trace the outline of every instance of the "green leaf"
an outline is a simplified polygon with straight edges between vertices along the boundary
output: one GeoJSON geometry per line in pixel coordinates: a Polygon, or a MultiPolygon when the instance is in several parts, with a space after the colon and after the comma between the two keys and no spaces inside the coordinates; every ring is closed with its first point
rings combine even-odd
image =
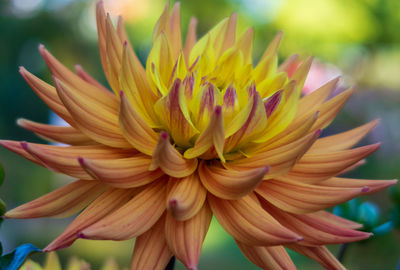
{"type": "Polygon", "coordinates": [[[41,250],[33,245],[31,244],[23,244],[15,249],[11,252],[7,254],[0,257],[0,269],[9,270],[18,270],[20,267],[24,262],[29,255],[34,252],[41,252],[41,250]]]}

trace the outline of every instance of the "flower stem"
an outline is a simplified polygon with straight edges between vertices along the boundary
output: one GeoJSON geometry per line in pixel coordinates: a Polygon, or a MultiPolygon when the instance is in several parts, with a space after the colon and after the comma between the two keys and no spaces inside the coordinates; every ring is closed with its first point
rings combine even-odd
{"type": "Polygon", "coordinates": [[[173,270],[175,265],[175,256],[172,256],[170,260],[165,269],[166,270],[173,270]]]}
{"type": "Polygon", "coordinates": [[[348,249],[349,244],[347,243],[343,243],[345,244],[341,244],[338,252],[337,259],[342,263],[343,263],[344,257],[345,254],[348,249]]]}

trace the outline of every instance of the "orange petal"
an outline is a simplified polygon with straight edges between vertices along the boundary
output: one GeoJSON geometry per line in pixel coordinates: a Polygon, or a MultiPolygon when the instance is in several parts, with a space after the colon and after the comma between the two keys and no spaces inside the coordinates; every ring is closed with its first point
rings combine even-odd
{"type": "Polygon", "coordinates": [[[180,220],[186,220],[193,217],[200,210],[203,205],[206,198],[207,190],[203,187],[201,183],[198,175],[195,173],[185,178],[177,179],[171,178],[169,182],[170,189],[169,189],[166,202],[168,211],[175,219],[180,220]]]}
{"type": "Polygon", "coordinates": [[[77,65],[74,66],[76,72],[78,76],[88,83],[93,85],[99,89],[103,90],[108,92],[109,90],[99,82],[90,75],[84,70],[82,66],[77,64],[77,65]]]}
{"type": "Polygon", "coordinates": [[[97,24],[98,40],[98,44],[100,53],[100,57],[103,69],[104,72],[108,80],[109,76],[109,72],[108,61],[106,51],[106,17],[103,4],[103,1],[99,1],[96,6],[96,20],[97,24]]]}
{"type": "Polygon", "coordinates": [[[78,130],[73,127],[69,126],[56,126],[44,124],[37,123],[29,120],[23,119],[18,119],[17,122],[18,125],[37,134],[38,136],[42,137],[47,140],[73,145],[86,145],[97,144],[95,142],[78,130]]]}
{"type": "Polygon", "coordinates": [[[116,211],[81,231],[80,237],[91,239],[118,240],[127,240],[139,236],[153,226],[161,216],[165,210],[165,205],[166,179],[164,178],[147,186],[146,188],[116,211]]]}
{"type": "Polygon", "coordinates": [[[113,213],[122,206],[130,200],[137,192],[136,190],[116,189],[112,188],[102,194],[81,213],[74,220],[60,236],[59,236],[42,251],[47,252],[52,251],[70,246],[78,237],[78,233],[83,229],[98,221],[107,216],[113,213]]]}
{"type": "Polygon", "coordinates": [[[162,131],[160,135],[156,148],[154,149],[152,163],[149,170],[154,170],[159,167],[167,174],[171,176],[176,178],[180,178],[188,176],[192,174],[197,168],[198,163],[197,159],[187,159],[183,158],[181,154],[172,146],[170,142],[168,133],[162,131]]]}
{"type": "Polygon", "coordinates": [[[297,214],[303,214],[318,211],[344,202],[364,194],[369,191],[369,187],[351,188],[346,188],[326,187],[293,182],[286,182],[270,179],[272,180],[264,181],[254,190],[266,200],[275,206],[285,211],[297,214]]]}
{"type": "Polygon", "coordinates": [[[319,211],[312,214],[322,219],[324,219],[331,223],[332,223],[344,228],[355,229],[359,229],[363,227],[363,225],[343,218],[335,215],[326,211],[319,211]]]}
{"type": "Polygon", "coordinates": [[[78,158],[80,165],[95,179],[103,182],[108,185],[118,188],[129,188],[138,187],[150,183],[164,174],[161,170],[149,171],[148,169],[152,159],[144,155],[135,155],[137,156],[122,159],[100,160],[95,160],[87,159],[82,157],[78,158]]]}
{"type": "Polygon", "coordinates": [[[83,209],[103,192],[108,188],[99,182],[78,180],[49,193],[30,202],[24,204],[9,211],[5,215],[6,218],[22,219],[44,217],[68,217],[83,209]]]}
{"type": "Polygon", "coordinates": [[[258,266],[263,269],[286,270],[295,270],[296,268],[286,250],[281,246],[261,247],[263,246],[251,246],[238,242],[237,243],[238,247],[240,248],[243,253],[250,261],[258,266]]]}
{"type": "Polygon", "coordinates": [[[200,163],[199,169],[199,173],[201,181],[207,190],[216,196],[223,199],[233,200],[238,199],[252,192],[259,184],[263,179],[264,175],[268,172],[269,168],[268,166],[259,168],[243,170],[224,169],[223,167],[215,165],[208,164],[204,161],[200,163]]]}
{"type": "Polygon", "coordinates": [[[230,200],[220,199],[209,194],[208,199],[212,210],[218,221],[224,229],[238,241],[248,245],[265,246],[271,246],[300,241],[301,237],[281,225],[254,200],[249,196],[245,196],[237,200],[230,200]]]}
{"type": "Polygon", "coordinates": [[[75,126],[75,122],[68,111],[64,106],[62,102],[58,96],[56,89],[52,86],[46,83],[27,71],[24,67],[20,67],[19,71],[25,80],[33,90],[49,107],[53,111],[67,122],[73,126],[75,126]]]}
{"type": "Polygon", "coordinates": [[[368,186],[370,188],[369,190],[366,194],[374,193],[383,189],[390,186],[395,185],[398,181],[397,179],[391,180],[368,180],[360,179],[342,178],[334,177],[319,183],[318,182],[319,185],[324,186],[330,187],[351,188],[356,188],[368,186]]]}
{"type": "Polygon", "coordinates": [[[355,145],[367,134],[377,125],[379,120],[377,119],[361,126],[348,131],[333,135],[328,136],[317,140],[309,150],[308,153],[328,152],[344,150],[352,147],[355,145]]]}
{"type": "Polygon", "coordinates": [[[288,75],[288,77],[291,77],[292,74],[289,74],[288,69],[289,68],[293,66],[295,64],[297,64],[298,56],[299,58],[298,54],[293,54],[282,62],[279,66],[277,70],[279,72],[286,72],[288,75]]]}
{"type": "Polygon", "coordinates": [[[170,259],[173,255],[166,243],[165,234],[165,217],[161,217],[158,222],[154,225],[147,231],[136,238],[135,243],[133,254],[132,256],[130,269],[135,270],[146,270],[150,269],[155,270],[164,270],[170,259]]]}
{"type": "Polygon", "coordinates": [[[100,143],[113,147],[130,148],[131,146],[122,135],[118,123],[118,111],[111,111],[109,107],[106,107],[102,104],[93,100],[88,101],[88,98],[75,91],[62,82],[55,78],[56,88],[59,95],[65,106],[71,114],[80,130],[87,136],[100,143]]]}
{"type": "Polygon", "coordinates": [[[165,226],[165,234],[167,243],[173,253],[189,270],[196,270],[201,252],[203,242],[207,233],[212,217],[212,213],[207,203],[206,203],[196,215],[190,219],[183,221],[176,220],[171,214],[167,214],[165,226]]]}
{"type": "Polygon", "coordinates": [[[119,123],[124,136],[128,140],[130,144],[143,153],[148,155],[152,155],[157,143],[157,135],[149,126],[133,107],[131,106],[123,93],[120,94],[121,100],[121,105],[119,115],[119,123]]]}
{"type": "Polygon", "coordinates": [[[362,232],[339,226],[335,223],[331,223],[326,219],[321,218],[313,213],[301,215],[291,214],[283,211],[262,200],[262,207],[275,218],[284,226],[300,235],[304,238],[299,245],[314,246],[345,243],[359,241],[365,239],[371,236],[371,233],[362,232]]]}
{"type": "Polygon", "coordinates": [[[339,174],[348,167],[352,166],[378,149],[381,144],[374,144],[347,150],[334,152],[316,153],[306,153],[292,169],[286,177],[292,181],[297,181],[309,183],[317,183],[339,174]]]}
{"type": "Polygon", "coordinates": [[[92,100],[97,102],[110,109],[111,110],[118,110],[118,102],[116,96],[109,91],[104,91],[101,87],[100,89],[84,80],[76,74],[71,71],[67,68],[60,62],[51,54],[47,51],[43,45],[39,45],[39,50],[42,56],[46,62],[54,76],[56,77],[64,83],[68,85],[68,87],[92,100]]]}
{"type": "Polygon", "coordinates": [[[200,134],[195,143],[194,147],[189,149],[184,152],[184,158],[194,158],[199,156],[203,154],[208,151],[211,147],[215,147],[214,148],[222,162],[225,162],[225,159],[223,155],[223,150],[225,138],[225,133],[224,126],[223,117],[221,109],[221,106],[216,106],[214,112],[208,125],[206,129],[202,132],[200,134]]]}
{"type": "Polygon", "coordinates": [[[289,244],[291,245],[287,245],[287,247],[301,254],[314,260],[320,264],[326,269],[339,270],[346,270],[346,269],[335,257],[327,248],[323,246],[313,247],[309,247],[303,246],[296,244],[289,244]]]}

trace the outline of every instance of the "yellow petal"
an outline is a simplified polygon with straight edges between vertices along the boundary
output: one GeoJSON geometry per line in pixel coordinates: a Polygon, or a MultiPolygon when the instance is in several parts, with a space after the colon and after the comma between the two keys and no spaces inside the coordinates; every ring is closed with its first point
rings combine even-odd
{"type": "Polygon", "coordinates": [[[262,203],[263,208],[267,211],[284,226],[302,236],[303,240],[298,244],[309,246],[314,246],[345,243],[359,241],[367,238],[371,236],[371,233],[353,230],[348,228],[344,228],[319,217],[318,215],[314,215],[314,213],[301,215],[291,214],[281,210],[264,201],[262,203]]]}
{"type": "Polygon", "coordinates": [[[190,270],[197,270],[197,267],[201,252],[203,242],[207,233],[212,217],[212,213],[207,203],[206,203],[195,216],[190,219],[183,221],[176,220],[171,214],[167,214],[165,228],[165,234],[167,243],[170,249],[177,258],[190,270]]]}
{"type": "Polygon", "coordinates": [[[259,168],[237,171],[230,169],[225,169],[221,166],[211,165],[204,161],[200,163],[199,170],[200,179],[207,190],[219,198],[231,200],[238,199],[248,194],[254,190],[262,180],[264,176],[269,170],[268,166],[259,168]]]}
{"type": "Polygon", "coordinates": [[[70,88],[68,86],[57,79],[55,79],[56,87],[58,94],[66,107],[73,117],[77,125],[82,132],[89,137],[98,142],[113,147],[130,148],[131,146],[122,135],[118,123],[118,111],[111,111],[110,108],[94,100],[89,100],[84,96],[70,88]]]}
{"type": "Polygon", "coordinates": [[[255,190],[260,196],[275,206],[287,212],[298,214],[303,214],[318,211],[344,202],[356,197],[364,194],[369,191],[369,187],[345,188],[327,187],[291,182],[285,182],[271,179],[267,181],[263,181],[255,190]]]}
{"type": "Polygon", "coordinates": [[[240,248],[243,253],[250,261],[258,266],[263,269],[286,270],[295,270],[296,268],[291,259],[284,248],[281,246],[261,247],[263,246],[251,246],[238,242],[237,243],[238,247],[240,248]]]}
{"type": "Polygon", "coordinates": [[[137,155],[133,157],[121,159],[101,160],[93,160],[82,157],[78,158],[80,164],[91,176],[107,185],[119,188],[129,188],[138,187],[150,183],[164,174],[161,170],[149,171],[148,169],[152,159],[144,155],[137,155]]]}
{"type": "Polygon", "coordinates": [[[196,34],[197,22],[196,18],[194,18],[192,17],[189,24],[185,42],[184,49],[183,48],[184,53],[184,57],[187,62],[187,66],[189,66],[189,58],[191,50],[195,44],[197,39],[196,34]]]}
{"type": "Polygon", "coordinates": [[[78,237],[78,233],[83,229],[98,221],[107,216],[113,213],[122,206],[130,200],[138,192],[135,190],[117,189],[111,188],[105,192],[101,195],[92,203],[81,213],[76,217],[72,223],[68,226],[66,230],[51,243],[45,248],[42,250],[45,252],[52,251],[70,246],[78,237]]]}
{"type": "Polygon", "coordinates": [[[159,167],[167,174],[173,177],[180,178],[188,176],[192,174],[197,168],[198,162],[196,158],[192,159],[186,159],[171,145],[168,133],[162,131],[160,135],[156,148],[154,149],[152,163],[149,169],[154,170],[159,167]]]}
{"type": "Polygon", "coordinates": [[[77,181],[55,190],[45,195],[6,212],[5,217],[17,219],[22,219],[44,217],[67,217],[76,213],[85,207],[107,189],[107,187],[100,183],[92,181],[77,180],[77,181]]]}
{"type": "Polygon", "coordinates": [[[298,244],[291,244],[286,246],[289,247],[289,248],[301,254],[314,260],[320,264],[326,269],[339,270],[346,270],[346,269],[335,257],[327,248],[323,246],[311,247],[302,246],[298,244]]]}
{"type": "Polygon", "coordinates": [[[216,106],[208,125],[200,134],[195,143],[194,147],[189,149],[184,152],[184,158],[194,158],[199,156],[203,154],[208,151],[211,147],[215,147],[214,148],[222,162],[225,162],[225,159],[223,155],[223,150],[225,138],[225,133],[223,117],[221,110],[221,106],[216,106]]]}
{"type": "Polygon", "coordinates": [[[242,53],[243,55],[243,59],[245,64],[251,64],[252,62],[252,50],[253,44],[254,30],[251,26],[245,30],[245,31],[238,39],[237,43],[236,41],[235,47],[239,49],[242,53]]]}
{"type": "Polygon", "coordinates": [[[132,256],[130,270],[164,270],[170,259],[173,255],[166,243],[165,234],[165,217],[161,217],[158,222],[154,225],[147,231],[136,238],[135,243],[133,254],[132,256]]]}
{"type": "Polygon", "coordinates": [[[51,252],[47,254],[45,263],[43,269],[44,270],[62,270],[60,262],[58,257],[56,253],[55,252],[51,252]]]}
{"type": "Polygon", "coordinates": [[[269,214],[255,201],[249,196],[245,196],[237,200],[230,200],[220,199],[209,194],[208,198],[211,208],[218,221],[225,230],[237,240],[248,245],[265,246],[271,246],[300,241],[301,237],[284,227],[269,214]]]}
{"type": "Polygon", "coordinates": [[[131,106],[123,93],[120,94],[121,100],[119,115],[119,124],[122,132],[128,142],[135,148],[145,154],[151,155],[156,145],[157,141],[157,134],[149,126],[136,110],[131,106]]]}
{"type": "Polygon", "coordinates": [[[166,179],[164,178],[147,186],[141,192],[120,208],[102,219],[82,230],[79,237],[91,239],[118,240],[125,240],[137,237],[152,227],[159,219],[165,210],[166,179]]]}
{"type": "Polygon", "coordinates": [[[167,209],[174,218],[178,220],[186,220],[192,218],[200,210],[203,205],[206,198],[207,191],[201,183],[198,175],[195,173],[187,177],[179,179],[171,178],[168,184],[169,188],[166,201],[167,209]]]}
{"type": "Polygon", "coordinates": [[[22,127],[35,133],[39,136],[47,140],[55,142],[59,142],[72,145],[88,145],[97,144],[95,142],[78,130],[73,127],[69,126],[56,126],[38,123],[29,120],[23,119],[18,119],[17,124],[22,127]]]}

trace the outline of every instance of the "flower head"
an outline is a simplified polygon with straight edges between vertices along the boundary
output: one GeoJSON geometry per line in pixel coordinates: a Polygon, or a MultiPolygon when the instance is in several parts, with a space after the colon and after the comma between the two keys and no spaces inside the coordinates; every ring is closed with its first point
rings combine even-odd
{"type": "Polygon", "coordinates": [[[39,50],[53,74],[54,86],[44,82],[22,67],[20,73],[41,99],[71,126],[63,127],[41,124],[21,119],[19,125],[47,139],[69,144],[65,147],[13,141],[0,141],[3,146],[46,168],[79,179],[63,187],[6,213],[7,218],[32,218],[52,216],[68,216],[83,210],[60,236],[43,250],[51,251],[69,246],[78,238],[120,240],[136,238],[130,269],[163,269],[173,255],[189,269],[196,269],[204,240],[213,215],[236,241],[243,253],[255,264],[265,269],[295,269],[283,246],[288,247],[332,269],[342,269],[341,265],[324,246],[330,244],[350,242],[368,238],[371,234],[355,230],[360,225],[325,212],[326,208],[391,185],[397,181],[354,180],[336,176],[361,164],[364,158],[379,148],[379,144],[351,148],[376,125],[376,121],[340,134],[319,138],[322,129],[329,125],[354,90],[349,89],[327,100],[338,79],[331,80],[308,96],[300,96],[312,59],[305,60],[294,72],[286,72],[295,56],[278,65],[277,53],[282,33],[276,36],[255,66],[252,61],[252,27],[236,38],[236,14],[223,20],[200,39],[196,39],[196,20],[192,18],[183,46],[180,25],[179,2],[170,12],[168,4],[153,31],[153,45],[144,68],[128,41],[121,17],[115,29],[101,2],[97,5],[97,21],[101,61],[112,92],[101,85],[77,65],[75,74],[62,64],[40,44],[39,50]]]}

